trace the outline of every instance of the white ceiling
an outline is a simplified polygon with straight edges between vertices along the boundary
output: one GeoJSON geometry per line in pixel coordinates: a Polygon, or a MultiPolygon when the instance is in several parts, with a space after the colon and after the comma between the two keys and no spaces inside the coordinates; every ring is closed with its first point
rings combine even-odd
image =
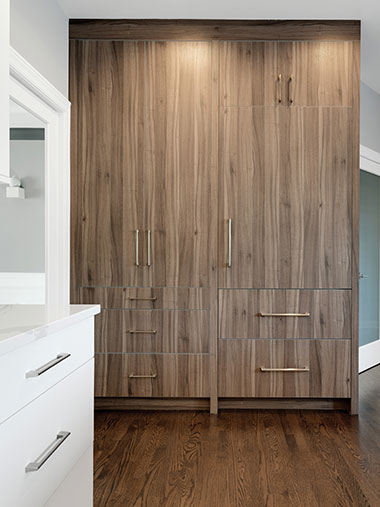
{"type": "Polygon", "coordinates": [[[380,94],[380,0],[320,0],[312,2],[307,0],[107,0],[57,0],[69,18],[102,18],[106,19],[129,18],[196,19],[362,19],[362,43],[361,78],[365,83],[380,94]]]}

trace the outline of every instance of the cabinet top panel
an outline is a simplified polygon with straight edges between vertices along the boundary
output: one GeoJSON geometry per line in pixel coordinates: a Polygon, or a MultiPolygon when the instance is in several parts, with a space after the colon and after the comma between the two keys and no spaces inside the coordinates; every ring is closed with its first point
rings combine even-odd
{"type": "Polygon", "coordinates": [[[70,39],[144,40],[285,40],[360,40],[360,20],[341,20],[337,21],[321,20],[153,20],[113,19],[101,20],[76,19],[70,21],[70,39]]]}

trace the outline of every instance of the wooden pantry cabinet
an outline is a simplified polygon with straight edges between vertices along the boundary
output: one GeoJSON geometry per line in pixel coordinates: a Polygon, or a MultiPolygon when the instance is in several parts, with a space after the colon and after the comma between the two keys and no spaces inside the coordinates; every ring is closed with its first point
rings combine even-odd
{"type": "Polygon", "coordinates": [[[360,22],[350,21],[334,22],[174,21],[89,20],[70,23],[70,99],[72,103],[72,213],[71,302],[100,303],[104,309],[96,324],[96,395],[101,406],[147,407],[206,408],[245,406],[340,407],[357,413],[358,297],[359,88],[360,22]]]}

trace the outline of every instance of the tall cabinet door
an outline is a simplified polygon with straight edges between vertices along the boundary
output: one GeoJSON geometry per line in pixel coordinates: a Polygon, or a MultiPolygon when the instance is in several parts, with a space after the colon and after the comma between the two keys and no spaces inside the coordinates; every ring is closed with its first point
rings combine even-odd
{"type": "Polygon", "coordinates": [[[151,235],[151,262],[152,282],[154,286],[208,286],[211,261],[209,253],[212,234],[211,225],[213,205],[210,199],[212,185],[216,184],[211,165],[211,112],[212,105],[211,42],[146,42],[146,160],[148,197],[147,202],[147,218],[151,235]]]}
{"type": "Polygon", "coordinates": [[[144,46],[142,42],[88,41],[71,41],[70,97],[72,101],[72,158],[71,162],[72,192],[71,200],[72,212],[72,243],[76,246],[71,250],[72,281],[73,293],[79,286],[109,286],[132,285],[138,283],[139,272],[136,263],[135,230],[143,228],[143,160],[144,46]]]}

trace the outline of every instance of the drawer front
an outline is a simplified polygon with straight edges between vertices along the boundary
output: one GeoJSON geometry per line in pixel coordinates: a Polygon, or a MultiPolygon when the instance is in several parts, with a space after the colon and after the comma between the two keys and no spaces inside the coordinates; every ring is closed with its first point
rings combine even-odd
{"type": "Polygon", "coordinates": [[[33,342],[10,353],[0,356],[0,397],[2,401],[0,405],[0,422],[4,421],[18,410],[26,405],[94,356],[94,319],[90,318],[80,322],[56,333],[41,337],[37,335],[33,342]]]}
{"type": "Polygon", "coordinates": [[[208,353],[209,321],[209,310],[104,310],[96,319],[96,327],[95,331],[96,341],[96,352],[103,353],[121,352],[134,353],[208,353]]]}
{"type": "Polygon", "coordinates": [[[350,360],[351,342],[347,340],[221,340],[219,346],[219,397],[270,397],[279,398],[283,397],[340,398],[350,397],[350,360]],[[281,371],[269,371],[277,368],[281,371]]]}
{"type": "Polygon", "coordinates": [[[119,288],[94,287],[90,288],[80,288],[81,303],[86,304],[92,304],[93,301],[101,304],[102,308],[137,309],[209,309],[209,304],[210,290],[207,288],[177,288],[173,287],[147,288],[119,288]]]}
{"type": "Polygon", "coordinates": [[[0,476],[1,504],[8,507],[40,507],[45,504],[92,442],[93,438],[93,360],[92,359],[5,422],[0,425],[0,476]],[[42,461],[42,455],[47,456],[53,449],[52,444],[57,444],[57,435],[61,432],[70,432],[69,436],[55,449],[38,470],[26,472],[27,465],[42,461]]]}
{"type": "Polygon", "coordinates": [[[98,354],[94,357],[96,361],[95,378],[95,396],[128,397],[209,397],[209,355],[185,355],[163,354],[152,355],[146,354],[98,354]]]}
{"type": "Polygon", "coordinates": [[[219,312],[220,338],[282,339],[286,338],[333,339],[351,339],[351,290],[242,290],[219,290],[219,312]]]}

